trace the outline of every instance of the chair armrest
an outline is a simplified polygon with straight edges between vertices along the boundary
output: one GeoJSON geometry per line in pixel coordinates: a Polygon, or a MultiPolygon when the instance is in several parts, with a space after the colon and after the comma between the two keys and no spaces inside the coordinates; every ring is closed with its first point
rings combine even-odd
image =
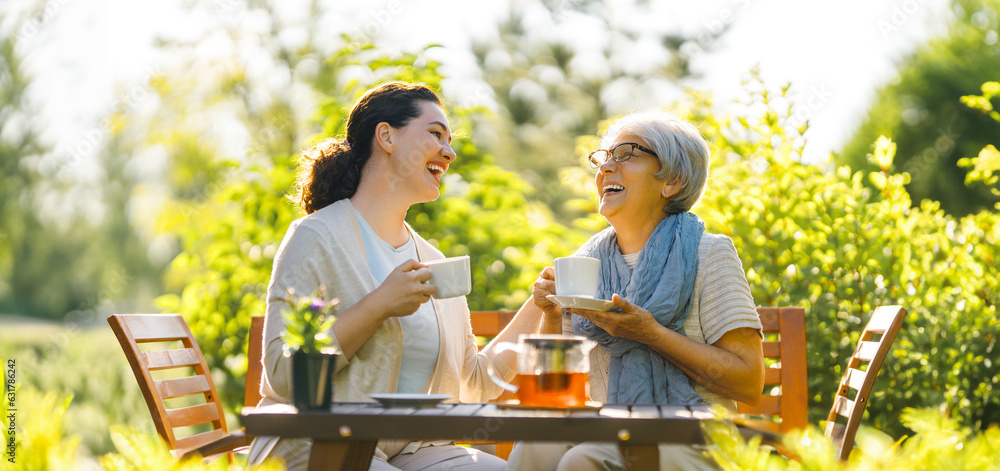
{"type": "Polygon", "coordinates": [[[195,456],[208,457],[218,454],[232,452],[239,448],[249,446],[253,438],[246,435],[245,429],[240,428],[215,441],[196,448],[184,450],[175,450],[175,455],[180,459],[184,459],[195,456]]]}

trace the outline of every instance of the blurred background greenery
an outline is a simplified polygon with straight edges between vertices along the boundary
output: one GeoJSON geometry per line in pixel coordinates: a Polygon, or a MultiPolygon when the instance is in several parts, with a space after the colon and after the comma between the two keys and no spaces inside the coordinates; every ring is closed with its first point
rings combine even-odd
{"type": "MultiPolygon", "coordinates": [[[[727,4],[704,26],[645,35],[612,12],[620,8],[649,9],[647,1],[511,1],[491,27],[493,33],[469,42],[466,72],[438,59],[444,46],[412,42],[404,47],[379,43],[378,29],[404,23],[410,13],[392,11],[392,3],[359,11],[355,24],[338,17],[338,7],[317,2],[281,9],[267,2],[230,0],[183,5],[179,10],[202,25],[181,36],[158,38],[155,49],[161,60],[136,81],[124,83],[106,115],[69,147],[56,147],[42,114],[45,74],[23,65],[33,50],[31,29],[57,20],[64,2],[39,2],[22,9],[0,4],[0,285],[1,359],[17,358],[19,385],[73,396],[66,429],[81,436],[84,453],[95,456],[113,451],[111,425],[126,425],[147,433],[153,428],[131,372],[104,320],[111,312],[181,311],[197,336],[231,412],[238,412],[242,398],[249,316],[263,314],[263,297],[275,252],[290,221],[303,215],[285,197],[293,185],[295,156],[314,139],[340,133],[347,108],[367,87],[387,79],[418,80],[444,92],[453,128],[463,133],[455,144],[459,158],[444,182],[442,199],[411,209],[407,221],[448,255],[472,255],[474,289],[468,300],[472,309],[515,308],[525,300],[538,271],[607,224],[597,215],[591,171],[583,160],[607,120],[640,105],[670,109],[695,123],[713,147],[713,176],[704,201],[694,210],[713,231],[734,238],[758,305],[805,305],[808,315],[811,422],[821,421],[867,315],[878,304],[903,304],[910,312],[872,395],[865,422],[897,438],[909,432],[899,417],[904,407],[935,407],[972,430],[1000,422],[997,303],[1000,299],[998,193],[1000,127],[998,91],[986,82],[1000,80],[1000,1],[951,0],[941,11],[942,31],[898,60],[896,76],[878,90],[852,137],[833,153],[807,159],[813,101],[826,96],[796,94],[795,85],[765,81],[766,70],[748,69],[733,101],[718,102],[697,69],[698,62],[747,35],[738,15],[745,3],[727,4]],[[545,27],[571,20],[586,23],[577,42],[547,35],[545,27]],[[638,68],[621,56],[632,50],[652,51],[652,66],[638,68]],[[663,85],[677,93],[656,94],[663,85]]],[[[869,26],[891,33],[904,19],[870,17],[869,26]]],[[[899,15],[912,15],[919,2],[902,2],[899,15]]]]}

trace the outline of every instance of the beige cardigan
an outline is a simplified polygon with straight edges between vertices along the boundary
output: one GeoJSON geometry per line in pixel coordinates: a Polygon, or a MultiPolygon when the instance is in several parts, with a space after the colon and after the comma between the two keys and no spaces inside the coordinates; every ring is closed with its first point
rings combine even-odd
{"type": "MultiPolygon", "coordinates": [[[[298,293],[314,293],[320,282],[324,283],[327,298],[339,298],[338,313],[348,309],[378,286],[368,267],[357,213],[347,198],[293,222],[289,228],[276,255],[267,296],[263,349],[262,405],[291,402],[290,360],[284,356],[281,335],[284,325],[282,315],[286,287],[292,287],[298,293]]],[[[472,331],[468,306],[465,296],[441,300],[431,299],[438,321],[440,344],[438,360],[430,381],[428,393],[452,395],[457,402],[485,402],[498,396],[503,391],[491,381],[487,373],[487,362],[492,363],[498,374],[508,382],[517,374],[498,356],[494,356],[492,344],[479,352],[472,331]]],[[[373,402],[368,394],[395,392],[402,358],[403,336],[399,319],[394,317],[384,322],[351,359],[338,358],[334,380],[334,400],[345,402],[373,402]]],[[[444,258],[443,254],[410,229],[421,262],[444,258]]],[[[420,445],[381,441],[376,454],[382,457],[414,449],[420,445]]],[[[250,454],[251,460],[263,458],[277,441],[273,436],[255,441],[250,454]]],[[[335,347],[340,348],[334,336],[335,347]]]]}

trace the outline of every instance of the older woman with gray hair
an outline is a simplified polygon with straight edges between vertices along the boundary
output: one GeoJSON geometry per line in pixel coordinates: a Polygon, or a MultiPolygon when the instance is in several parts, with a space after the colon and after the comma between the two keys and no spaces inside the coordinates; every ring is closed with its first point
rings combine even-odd
{"type": "MultiPolygon", "coordinates": [[[[550,266],[542,272],[533,287],[533,302],[544,311],[542,332],[584,335],[601,345],[591,353],[590,397],[598,402],[624,404],[681,404],[712,403],[735,409],[735,401],[758,405],[763,383],[763,362],[761,326],[740,259],[729,237],[704,232],[704,223],[690,211],[705,192],[711,160],[706,142],[692,125],[666,112],[631,114],[615,122],[603,136],[601,147],[588,157],[595,170],[600,213],[612,226],[591,238],[575,254],[597,258],[602,262],[598,297],[611,300],[621,311],[607,312],[578,309],[563,311],[546,297],[555,293],[555,272],[550,266]]],[[[521,443],[513,450],[507,469],[624,469],[625,461],[615,443],[521,443]]],[[[661,469],[712,469],[712,465],[695,446],[660,445],[661,469]]]]}

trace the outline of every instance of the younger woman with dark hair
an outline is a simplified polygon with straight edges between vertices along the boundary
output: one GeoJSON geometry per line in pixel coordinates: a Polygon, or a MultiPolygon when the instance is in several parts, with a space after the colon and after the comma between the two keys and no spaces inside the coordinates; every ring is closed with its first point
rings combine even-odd
{"type": "MultiPolygon", "coordinates": [[[[488,378],[488,362],[509,382],[515,374],[513,352],[495,354],[491,345],[478,352],[471,326],[466,298],[432,299],[437,289],[427,283],[431,274],[425,262],[445,257],[404,222],[409,206],[437,199],[442,178],[457,157],[451,146],[452,132],[438,96],[426,86],[394,82],[383,84],[365,93],[350,111],[344,139],[326,139],[303,154],[298,202],[308,215],[292,223],[276,255],[267,297],[261,405],[291,402],[290,360],[282,355],[283,308],[288,287],[299,293],[315,293],[320,285],[329,299],[340,299],[330,337],[339,352],[334,381],[334,401],[368,402],[372,393],[421,393],[448,394],[463,402],[486,402],[503,392],[488,378]]],[[[504,469],[502,459],[445,441],[380,440],[370,469],[504,469]]],[[[251,448],[250,463],[257,463],[267,456],[282,457],[290,470],[307,468],[311,440],[258,437],[251,448]]],[[[529,300],[496,341],[516,341],[519,334],[538,332],[542,312],[529,300]]]]}

